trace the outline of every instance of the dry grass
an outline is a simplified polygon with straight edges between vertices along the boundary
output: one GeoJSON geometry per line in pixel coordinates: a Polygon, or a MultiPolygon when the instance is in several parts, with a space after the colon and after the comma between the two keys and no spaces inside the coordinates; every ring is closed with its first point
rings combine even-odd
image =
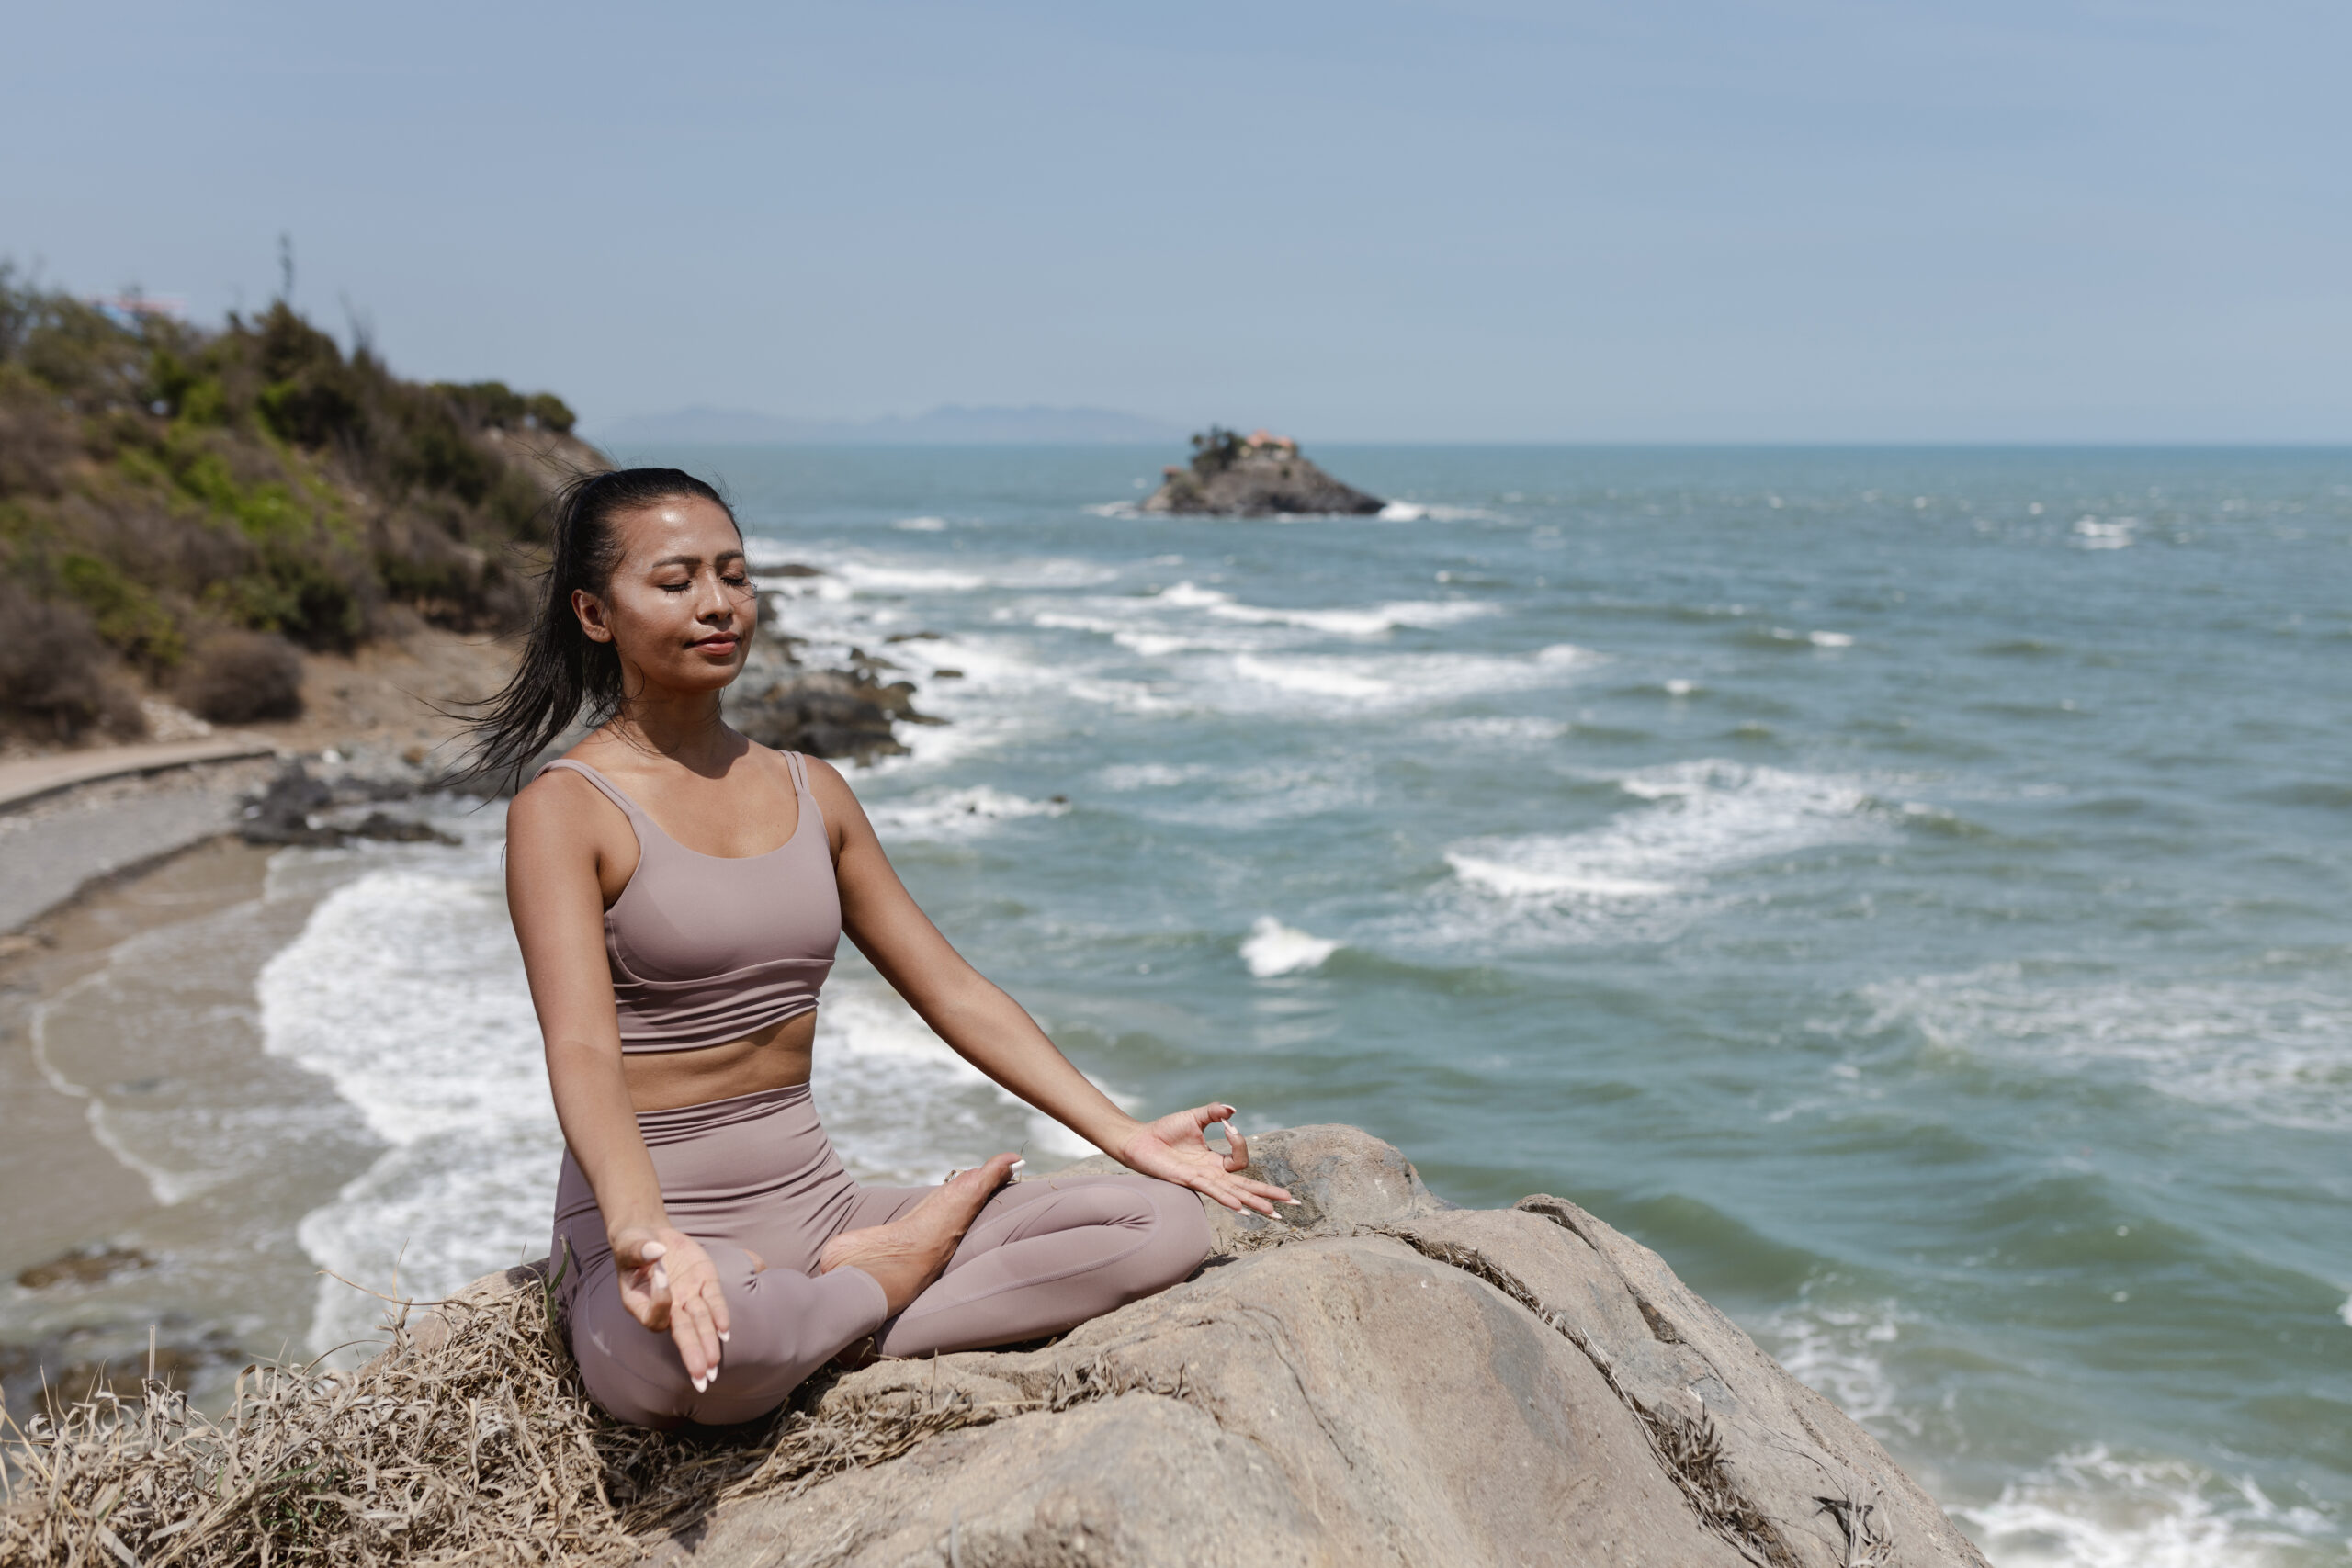
{"type": "Polygon", "coordinates": [[[797,1494],[846,1470],[886,1462],[938,1433],[1125,1392],[1098,1366],[1070,1371],[1037,1398],[982,1405],[963,1393],[893,1387],[862,1398],[844,1387],[817,1409],[820,1379],[775,1418],[729,1435],[673,1436],[616,1425],[587,1401],[551,1318],[548,1292],[537,1285],[447,1304],[412,1325],[401,1313],[389,1351],[356,1372],[260,1366],[241,1375],[232,1408],[216,1422],[157,1381],[136,1401],[103,1395],[5,1432],[6,1502],[0,1504],[0,1563],[140,1568],[241,1568],[322,1562],[624,1563],[731,1498],[797,1494]]]}

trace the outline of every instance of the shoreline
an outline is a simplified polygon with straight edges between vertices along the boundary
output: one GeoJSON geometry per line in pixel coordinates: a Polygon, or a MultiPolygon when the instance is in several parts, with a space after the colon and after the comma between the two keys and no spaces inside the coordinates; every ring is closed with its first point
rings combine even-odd
{"type": "Polygon", "coordinates": [[[168,739],[35,750],[14,748],[0,762],[0,954],[41,941],[39,927],[99,890],[152,869],[238,827],[243,800],[290,759],[320,763],[348,774],[425,784],[429,767],[459,731],[446,709],[494,690],[509,668],[510,651],[497,641],[418,626],[404,636],[345,655],[305,654],[302,717],[219,729],[179,715],[187,733],[168,739]]]}

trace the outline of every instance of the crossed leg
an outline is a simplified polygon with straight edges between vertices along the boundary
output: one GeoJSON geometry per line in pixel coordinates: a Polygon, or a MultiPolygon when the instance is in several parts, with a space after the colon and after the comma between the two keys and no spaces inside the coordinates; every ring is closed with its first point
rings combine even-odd
{"type": "MultiPolygon", "coordinates": [[[[1199,1198],[1187,1189],[1136,1174],[1048,1179],[1008,1185],[992,1196],[960,1243],[943,1274],[881,1330],[876,1347],[886,1357],[915,1356],[1013,1343],[1056,1334],[1181,1281],[1206,1258],[1212,1240],[1199,1198]]],[[[912,1208],[931,1189],[859,1189],[843,1233],[889,1223],[912,1208]]]]}

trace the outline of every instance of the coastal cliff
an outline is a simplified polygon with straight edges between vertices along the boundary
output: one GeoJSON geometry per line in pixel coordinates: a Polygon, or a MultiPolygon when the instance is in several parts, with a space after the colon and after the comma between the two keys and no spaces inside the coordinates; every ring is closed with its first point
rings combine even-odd
{"type": "Polygon", "coordinates": [[[1195,453],[1188,467],[1168,467],[1162,485],[1140,505],[1144,513],[1247,516],[1291,514],[1372,514],[1382,511],[1384,501],[1338,480],[1301,455],[1295,441],[1260,431],[1247,436],[1215,426],[1191,439],[1195,453]]]}
{"type": "Polygon", "coordinates": [[[363,338],[346,351],[283,301],[211,331],[183,322],[138,298],[99,305],[26,286],[0,262],[0,744],[18,750],[97,739],[171,739],[176,726],[294,719],[306,705],[306,665],[322,654],[346,658],[426,628],[476,636],[511,629],[526,611],[549,489],[571,472],[608,467],[604,456],[572,434],[573,412],[553,393],[519,393],[498,382],[424,384],[396,377],[363,338]]]}
{"type": "Polygon", "coordinates": [[[263,1374],[225,1427],[192,1415],[164,1391],[115,1425],[88,1406],[23,1451],[19,1500],[0,1513],[0,1562],[128,1559],[202,1564],[459,1555],[563,1563],[655,1561],[684,1568],[814,1568],[818,1564],[1054,1565],[1633,1563],[1775,1568],[1982,1568],[1984,1559],[1869,1436],[1780,1368],[1648,1251],[1568,1201],[1537,1194],[1504,1211],[1459,1210],[1432,1198],[1398,1151],[1352,1128],[1324,1125],[1253,1138],[1252,1174],[1285,1184],[1305,1201],[1285,1222],[1212,1211],[1216,1248],[1193,1279],[1038,1346],[880,1364],[812,1381],[786,1413],[751,1431],[686,1439],[615,1427],[585,1403],[549,1321],[543,1273],[513,1269],[397,1331],[394,1347],[356,1374],[263,1374]]]}

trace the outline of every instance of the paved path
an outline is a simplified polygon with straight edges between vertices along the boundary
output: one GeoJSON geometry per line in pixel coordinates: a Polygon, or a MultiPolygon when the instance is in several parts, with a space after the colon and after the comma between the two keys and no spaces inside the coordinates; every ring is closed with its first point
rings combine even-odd
{"type": "Polygon", "coordinates": [[[271,744],[250,737],[210,737],[193,740],[138,744],[71,752],[0,764],[0,811],[77,784],[129,774],[146,774],[202,763],[274,754],[271,744]]]}
{"type": "Polygon", "coordinates": [[[0,764],[0,932],[13,931],[74,896],[85,884],[232,829],[240,818],[242,796],[266,784],[277,766],[273,747],[249,738],[211,738],[199,740],[125,746],[0,764]]]}

